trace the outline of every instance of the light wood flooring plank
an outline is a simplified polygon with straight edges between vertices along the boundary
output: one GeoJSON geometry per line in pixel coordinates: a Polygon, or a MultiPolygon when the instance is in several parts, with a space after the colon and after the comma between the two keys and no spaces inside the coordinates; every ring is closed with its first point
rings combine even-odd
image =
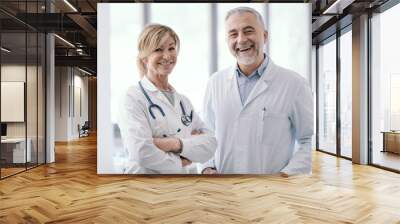
{"type": "Polygon", "coordinates": [[[264,175],[202,176],[155,176],[114,175],[100,176],[96,174],[96,138],[92,136],[81,140],[56,144],[56,163],[42,166],[0,181],[0,223],[375,223],[400,223],[400,175],[368,166],[355,165],[348,161],[318,152],[313,152],[313,174],[309,176],[295,176],[288,178],[264,175]]]}

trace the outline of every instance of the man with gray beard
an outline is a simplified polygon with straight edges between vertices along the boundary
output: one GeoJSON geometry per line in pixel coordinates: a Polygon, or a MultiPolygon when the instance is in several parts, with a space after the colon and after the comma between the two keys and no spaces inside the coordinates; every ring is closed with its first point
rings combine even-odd
{"type": "Polygon", "coordinates": [[[306,80],[296,73],[276,65],[272,61],[264,52],[264,46],[267,42],[268,33],[265,29],[263,20],[260,14],[252,8],[241,7],[230,10],[227,14],[225,20],[226,39],[231,53],[236,59],[237,64],[217,72],[210,77],[205,96],[203,110],[204,120],[207,126],[215,132],[218,143],[217,149],[213,158],[201,167],[203,174],[280,174],[284,176],[311,172],[311,141],[313,133],[313,102],[311,90],[306,80]]]}

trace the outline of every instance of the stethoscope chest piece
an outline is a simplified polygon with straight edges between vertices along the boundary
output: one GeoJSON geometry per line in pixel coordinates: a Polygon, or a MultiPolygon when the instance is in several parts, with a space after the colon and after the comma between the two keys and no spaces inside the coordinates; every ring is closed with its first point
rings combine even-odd
{"type": "Polygon", "coordinates": [[[188,115],[182,115],[181,117],[181,121],[183,125],[188,126],[192,123],[192,117],[193,113],[191,112],[190,116],[188,115]]]}

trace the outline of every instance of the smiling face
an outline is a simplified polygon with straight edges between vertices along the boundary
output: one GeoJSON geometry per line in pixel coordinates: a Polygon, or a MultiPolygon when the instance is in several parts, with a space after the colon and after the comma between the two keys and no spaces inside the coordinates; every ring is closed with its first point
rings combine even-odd
{"type": "Polygon", "coordinates": [[[263,48],[267,38],[267,33],[262,26],[255,15],[248,12],[238,13],[233,14],[227,19],[225,23],[227,38],[227,42],[231,53],[236,59],[239,65],[251,66],[252,65],[259,64],[263,59],[263,48]]]}
{"type": "Polygon", "coordinates": [[[144,63],[147,69],[147,74],[150,74],[166,76],[171,73],[176,63],[177,57],[177,49],[175,39],[171,37],[171,35],[167,33],[161,40],[159,46],[152,52],[146,57],[142,59],[143,63],[144,63]]]}

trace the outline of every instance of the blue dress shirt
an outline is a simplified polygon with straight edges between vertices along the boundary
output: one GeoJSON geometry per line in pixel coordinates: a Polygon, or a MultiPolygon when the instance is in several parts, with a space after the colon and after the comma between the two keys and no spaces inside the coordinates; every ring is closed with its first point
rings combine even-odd
{"type": "Polygon", "coordinates": [[[265,53],[264,55],[264,60],[262,64],[251,74],[247,76],[241,71],[238,65],[236,65],[237,81],[237,83],[241,100],[242,104],[243,105],[244,105],[246,101],[252,90],[264,72],[268,65],[269,58],[265,53]]]}

